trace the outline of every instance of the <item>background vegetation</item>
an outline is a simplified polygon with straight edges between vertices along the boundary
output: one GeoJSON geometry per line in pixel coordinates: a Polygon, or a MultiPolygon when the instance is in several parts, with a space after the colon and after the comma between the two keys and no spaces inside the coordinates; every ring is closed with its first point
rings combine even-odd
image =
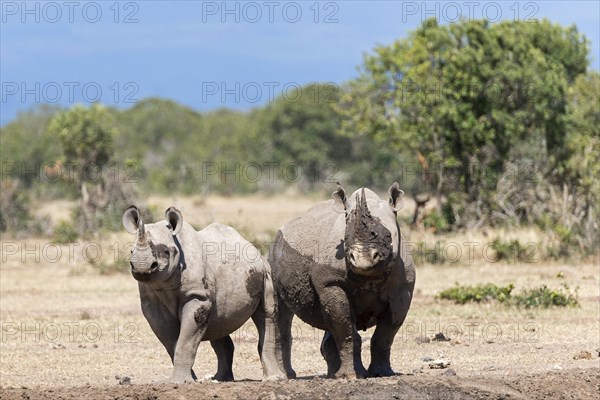
{"type": "MultiPolygon", "coordinates": [[[[224,109],[200,113],[169,99],[147,98],[128,109],[75,106],[68,110],[42,105],[22,114],[0,130],[2,173],[0,229],[11,233],[44,232],[42,223],[31,218],[30,209],[40,202],[55,199],[77,199],[80,205],[73,216],[78,234],[88,234],[103,229],[118,229],[122,207],[149,194],[224,194],[273,193],[292,186],[300,193],[329,190],[338,179],[348,187],[367,186],[382,190],[397,179],[407,194],[434,200],[435,207],[416,222],[439,233],[492,226],[536,226],[546,232],[553,257],[567,257],[597,252],[600,209],[600,75],[589,68],[589,42],[573,27],[564,27],[545,21],[539,23],[468,21],[445,26],[428,19],[413,33],[388,45],[380,45],[366,55],[358,78],[341,86],[316,82],[247,113],[224,109]]],[[[494,244],[498,257],[519,247],[519,242],[494,244]]],[[[62,225],[58,231],[66,231],[72,241],[73,231],[62,225]]]]}

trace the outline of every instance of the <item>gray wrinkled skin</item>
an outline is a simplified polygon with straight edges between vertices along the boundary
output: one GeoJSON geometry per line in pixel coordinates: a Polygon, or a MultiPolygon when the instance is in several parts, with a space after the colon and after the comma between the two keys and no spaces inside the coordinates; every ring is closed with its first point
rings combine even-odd
{"type": "Polygon", "coordinates": [[[137,208],[132,206],[124,214],[123,223],[127,231],[136,235],[131,257],[132,275],[138,282],[142,311],[150,326],[167,351],[174,366],[170,381],[179,382],[192,381],[196,378],[192,368],[200,341],[210,341],[218,359],[218,369],[213,379],[221,381],[233,380],[232,366],[234,346],[229,334],[243,325],[249,318],[253,319],[259,333],[258,349],[263,369],[263,380],[285,379],[278,365],[273,339],[264,336],[273,332],[274,295],[269,266],[258,250],[243,238],[233,228],[214,222],[199,232],[183,221],[180,212],[173,208],[167,210],[165,220],[150,224],[144,224],[137,208]]]}
{"type": "Polygon", "coordinates": [[[309,325],[326,331],[321,346],[321,352],[328,364],[328,377],[362,378],[394,375],[390,362],[390,351],[395,335],[404,321],[410,306],[415,282],[415,272],[413,262],[404,245],[395,216],[402,193],[395,182],[390,189],[390,201],[384,201],[369,189],[357,190],[347,199],[341,187],[334,194],[334,199],[315,205],[303,215],[290,221],[279,230],[269,255],[277,298],[276,323],[278,330],[278,355],[289,378],[295,376],[290,360],[291,340],[291,323],[294,313],[309,325]],[[371,341],[371,362],[367,371],[364,367],[360,356],[361,340],[358,331],[377,326],[371,341]]]}

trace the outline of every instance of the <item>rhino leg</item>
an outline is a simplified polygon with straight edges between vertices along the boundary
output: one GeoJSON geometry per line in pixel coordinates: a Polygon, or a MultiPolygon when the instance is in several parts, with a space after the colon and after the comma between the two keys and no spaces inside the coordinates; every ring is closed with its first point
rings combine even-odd
{"type": "Polygon", "coordinates": [[[332,378],[334,377],[336,372],[339,370],[341,363],[337,346],[331,332],[326,331],[323,337],[320,349],[321,353],[326,361],[328,368],[327,377],[332,378]]]}
{"type": "MultiPolygon", "coordinates": [[[[149,324],[152,330],[169,354],[172,364],[174,360],[175,349],[180,329],[180,322],[173,316],[162,308],[159,302],[146,300],[147,301],[142,302],[142,312],[149,324]]],[[[192,369],[191,374],[194,380],[196,379],[196,375],[192,369]]]]}
{"type": "Polygon", "coordinates": [[[179,321],[162,310],[159,303],[142,302],[142,312],[154,333],[166,349],[172,361],[173,361],[174,353],[180,327],[179,321]]]}
{"type": "Polygon", "coordinates": [[[411,295],[408,293],[404,293],[397,297],[397,301],[393,303],[389,306],[397,312],[393,312],[389,309],[384,313],[385,317],[378,321],[375,331],[371,339],[371,345],[370,349],[371,355],[371,363],[368,369],[369,377],[377,377],[390,376],[394,375],[390,362],[390,353],[394,338],[399,329],[403,323],[409,308],[411,295]]]}
{"type": "Polygon", "coordinates": [[[296,378],[296,373],[293,369],[291,363],[291,357],[292,335],[291,330],[292,326],[292,322],[294,315],[279,295],[276,295],[277,299],[275,317],[275,344],[277,357],[281,362],[282,364],[288,379],[292,379],[296,378]]]}
{"type": "Polygon", "coordinates": [[[394,372],[391,367],[390,360],[390,353],[392,344],[399,327],[395,326],[384,320],[378,323],[374,333],[371,339],[371,362],[368,371],[369,377],[376,377],[393,376],[394,372]]]}
{"type": "Polygon", "coordinates": [[[281,370],[277,357],[277,344],[275,338],[276,329],[275,331],[274,315],[275,311],[273,285],[269,274],[266,275],[263,297],[252,318],[259,334],[258,351],[260,357],[263,370],[263,380],[282,380],[286,378],[286,374],[281,370]]]}
{"type": "Polygon", "coordinates": [[[192,370],[198,347],[206,331],[209,316],[211,308],[211,303],[208,299],[194,298],[183,305],[181,312],[181,326],[175,349],[173,362],[174,368],[170,381],[177,382],[194,382],[192,370]]]}
{"type": "Polygon", "coordinates": [[[340,359],[340,367],[334,375],[335,378],[367,378],[367,372],[362,363],[361,356],[361,339],[356,330],[350,303],[344,290],[332,282],[324,282],[320,283],[317,281],[315,285],[323,310],[323,314],[326,323],[336,344],[340,359]]]}
{"type": "Polygon", "coordinates": [[[218,362],[218,366],[217,371],[213,377],[214,380],[221,381],[233,381],[234,379],[232,368],[234,349],[234,343],[229,335],[226,337],[210,341],[211,345],[217,356],[218,362]]]}

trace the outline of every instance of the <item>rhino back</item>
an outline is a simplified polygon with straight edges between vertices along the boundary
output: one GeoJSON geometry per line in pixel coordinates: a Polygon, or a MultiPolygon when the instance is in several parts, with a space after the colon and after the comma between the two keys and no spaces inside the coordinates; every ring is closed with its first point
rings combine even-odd
{"type": "Polygon", "coordinates": [[[214,305],[210,317],[211,322],[205,336],[206,339],[221,337],[225,332],[231,332],[242,326],[251,316],[260,302],[264,289],[264,281],[267,270],[266,262],[257,249],[234,229],[228,226],[218,223],[213,223],[197,233],[203,251],[202,257],[209,276],[214,285],[214,305]]]}

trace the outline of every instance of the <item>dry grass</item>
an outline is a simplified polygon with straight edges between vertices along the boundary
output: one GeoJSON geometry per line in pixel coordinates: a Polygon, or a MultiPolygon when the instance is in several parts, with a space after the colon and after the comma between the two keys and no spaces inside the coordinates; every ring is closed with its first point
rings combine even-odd
{"type": "MultiPolygon", "coordinates": [[[[460,376],[500,376],[578,367],[597,368],[598,359],[594,350],[600,346],[600,272],[596,263],[573,264],[547,263],[512,264],[490,263],[479,257],[475,262],[438,265],[417,264],[417,284],[411,311],[394,344],[391,363],[397,372],[408,373],[425,365],[422,356],[445,356],[460,376]],[[581,306],[577,308],[536,310],[522,310],[495,304],[456,305],[433,299],[436,293],[456,283],[467,284],[493,282],[499,285],[514,283],[517,289],[545,285],[554,288],[564,282],[578,290],[581,306]],[[422,335],[430,337],[441,330],[454,341],[417,344],[415,338],[422,335]],[[591,360],[574,360],[573,355],[581,350],[591,351],[595,358],[591,360]]],[[[140,311],[136,282],[127,274],[101,275],[87,263],[81,250],[84,244],[61,246],[62,258],[54,262],[35,260],[35,255],[23,253],[23,248],[34,249],[37,242],[41,253],[48,239],[2,242],[2,263],[0,269],[0,321],[2,326],[0,346],[0,382],[3,387],[38,386],[80,386],[86,383],[116,385],[115,375],[129,375],[135,383],[153,382],[168,377],[171,367],[167,354],[149,328],[140,311]],[[16,243],[19,251],[11,256],[7,244],[16,243]]],[[[272,233],[286,221],[310,207],[316,200],[294,196],[275,198],[253,196],[245,198],[172,199],[152,198],[147,201],[162,210],[172,203],[181,209],[186,220],[199,227],[216,219],[242,228],[256,235],[272,233]]],[[[294,330],[296,340],[293,350],[293,363],[300,377],[324,373],[327,368],[319,353],[320,332],[295,319],[294,330]]],[[[236,347],[234,370],[237,379],[260,379],[261,375],[253,326],[249,323],[233,335],[236,347]]],[[[452,238],[458,242],[485,240],[495,237],[541,240],[540,232],[529,231],[468,233],[452,238]]],[[[195,369],[200,377],[216,371],[216,358],[208,344],[202,343],[198,354],[195,369]]],[[[113,256],[111,245],[116,242],[121,244],[131,239],[124,232],[102,237],[103,258],[113,256]]],[[[440,237],[429,233],[407,232],[412,241],[436,242],[440,237]]],[[[369,364],[369,342],[363,343],[363,361],[369,364]]],[[[436,375],[440,371],[424,369],[423,373],[436,375]]],[[[366,339],[372,334],[370,330],[361,334],[366,339]]]]}

